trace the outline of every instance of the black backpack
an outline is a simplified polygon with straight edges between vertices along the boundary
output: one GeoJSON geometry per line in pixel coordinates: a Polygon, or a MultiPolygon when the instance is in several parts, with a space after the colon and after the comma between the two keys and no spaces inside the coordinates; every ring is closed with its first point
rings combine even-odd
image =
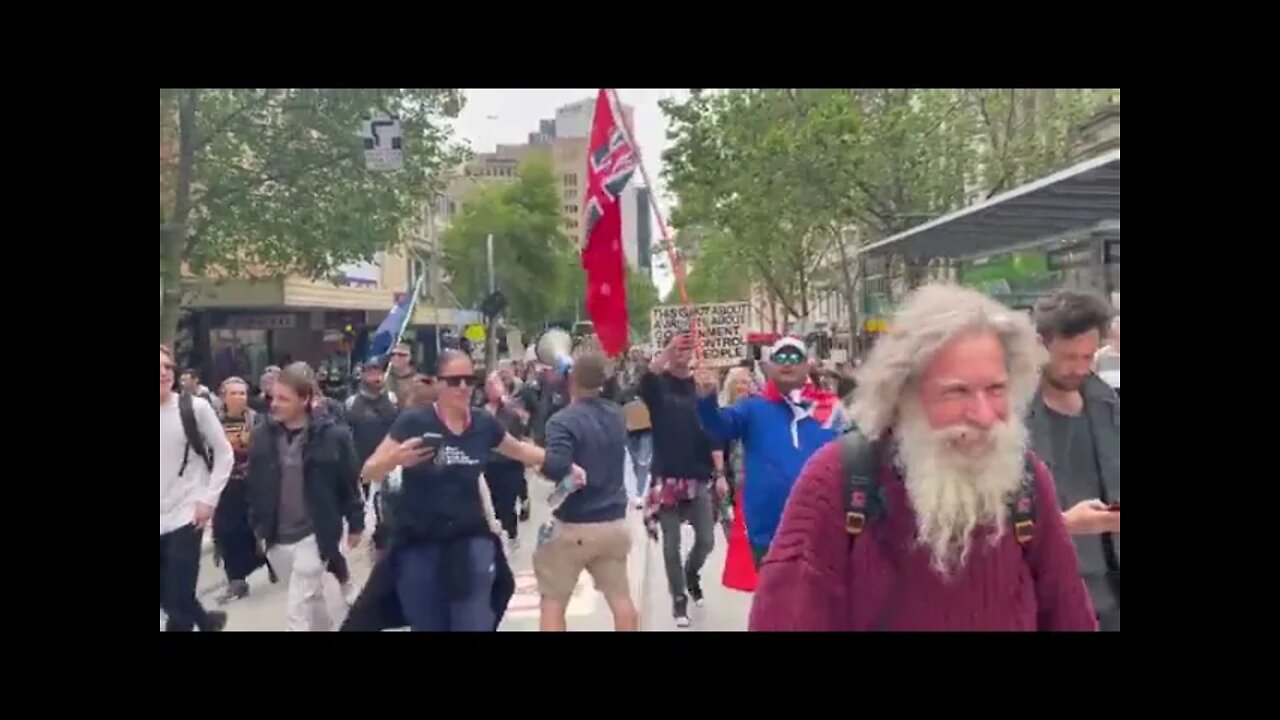
{"type": "Polygon", "coordinates": [[[211,448],[209,448],[200,430],[194,413],[193,398],[191,394],[184,392],[179,397],[178,405],[181,422],[187,442],[184,448],[183,460],[178,473],[179,478],[183,475],[187,466],[190,453],[194,450],[196,454],[203,459],[208,470],[212,470],[214,461],[211,448]]]}
{"type": "MultiPolygon", "coordinates": [[[[850,546],[870,522],[882,519],[889,509],[879,479],[882,454],[880,443],[868,441],[861,433],[851,429],[840,438],[844,474],[844,489],[845,528],[850,538],[850,546]]],[[[1014,536],[1024,551],[1035,537],[1036,475],[1032,455],[1027,452],[1022,482],[1008,506],[1008,516],[1011,521],[1014,536]]]]}

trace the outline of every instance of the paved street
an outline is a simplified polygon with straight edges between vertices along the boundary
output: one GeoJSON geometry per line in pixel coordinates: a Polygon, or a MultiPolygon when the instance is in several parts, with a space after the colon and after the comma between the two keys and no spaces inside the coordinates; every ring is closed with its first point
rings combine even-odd
{"type": "MultiPolygon", "coordinates": [[[[645,535],[640,512],[632,508],[627,516],[634,537],[628,568],[632,591],[642,616],[643,631],[677,631],[671,613],[671,603],[664,574],[660,546],[645,535]]],[[[531,565],[537,529],[549,515],[545,500],[550,491],[550,483],[531,477],[532,518],[520,526],[521,543],[512,560],[517,587],[499,631],[538,631],[538,595],[531,565]]],[[[725,540],[717,527],[716,546],[702,575],[706,599],[704,608],[690,607],[692,626],[688,631],[745,631],[751,596],[724,588],[719,581],[725,560],[725,540]]],[[[271,585],[264,568],[250,577],[251,595],[221,608],[229,612],[228,631],[277,631],[284,627],[286,584],[271,585]]],[[[569,631],[608,631],[613,629],[612,617],[601,595],[593,589],[589,575],[583,573],[567,613],[569,631]]],[[[226,583],[222,569],[214,566],[212,553],[203,554],[198,594],[208,608],[213,609],[226,583]]],[[[349,559],[356,583],[362,583],[370,570],[371,554],[367,543],[349,559]]],[[[344,618],[345,610],[332,577],[327,575],[334,617],[344,618]]],[[[691,528],[685,526],[682,547],[686,554],[693,541],[691,528]]]]}

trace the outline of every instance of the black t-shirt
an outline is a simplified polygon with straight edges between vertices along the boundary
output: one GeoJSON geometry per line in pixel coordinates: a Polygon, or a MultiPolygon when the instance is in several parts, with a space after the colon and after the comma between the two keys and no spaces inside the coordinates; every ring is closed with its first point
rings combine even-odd
{"type": "Polygon", "coordinates": [[[402,442],[427,432],[440,433],[443,439],[432,460],[404,470],[400,496],[396,501],[396,530],[411,540],[443,540],[487,533],[489,529],[479,494],[479,478],[491,452],[505,438],[505,430],[493,416],[483,409],[472,409],[470,424],[461,435],[453,434],[437,415],[434,408],[408,408],[399,415],[388,434],[393,441],[402,442]]]}
{"type": "Polygon", "coordinates": [[[709,479],[713,471],[711,452],[713,448],[712,441],[701,425],[696,408],[697,397],[693,378],[681,379],[667,372],[657,375],[647,371],[640,380],[639,395],[649,409],[653,431],[653,449],[652,472],[659,477],[709,479]]]}

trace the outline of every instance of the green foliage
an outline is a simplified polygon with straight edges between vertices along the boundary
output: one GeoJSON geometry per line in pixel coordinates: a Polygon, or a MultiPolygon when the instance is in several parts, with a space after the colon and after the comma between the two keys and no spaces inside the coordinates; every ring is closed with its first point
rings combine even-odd
{"type": "Polygon", "coordinates": [[[462,100],[458,90],[388,90],[291,89],[287,90],[214,90],[201,93],[197,134],[203,145],[196,166],[201,205],[186,256],[196,272],[215,265],[235,274],[249,263],[323,278],[341,264],[365,260],[399,242],[402,223],[415,215],[422,201],[435,189],[443,171],[461,159],[459,152],[448,147],[443,117],[456,115],[462,100]],[[361,119],[374,113],[387,113],[400,118],[403,130],[404,169],[397,172],[369,172],[365,167],[359,130],[361,119]]]}
{"type": "MultiPolygon", "coordinates": [[[[688,286],[698,302],[740,292],[742,284],[760,283],[792,317],[808,316],[807,300],[816,279],[829,275],[839,256],[852,257],[854,248],[843,246],[842,228],[857,228],[864,242],[885,237],[1060,168],[1069,163],[1073,129],[1100,105],[1118,94],[1073,90],[824,90],[774,89],[716,92],[696,91],[684,102],[664,101],[661,107],[671,121],[672,147],[663,155],[667,185],[679,196],[679,208],[673,217],[682,251],[698,251],[688,286]]],[[[839,263],[846,280],[852,269],[847,261],[839,263]]]]}
{"type": "MultiPolygon", "coordinates": [[[[686,282],[686,288],[691,303],[725,302],[747,300],[750,294],[750,274],[742,271],[742,264],[735,256],[731,238],[724,234],[711,233],[702,238],[697,249],[696,258],[692,258],[686,282]]],[[[679,302],[679,290],[673,286],[671,302],[679,302]]]]}
{"type": "Polygon", "coordinates": [[[162,308],[161,337],[172,337],[181,296],[176,284],[184,262],[198,275],[212,270],[221,275],[301,273],[314,278],[328,277],[341,264],[367,260],[401,242],[402,225],[416,216],[422,202],[438,187],[442,171],[464,159],[462,149],[450,143],[445,118],[457,116],[463,101],[460,89],[350,89],[194,90],[161,90],[161,272],[171,289],[162,308]],[[359,131],[362,118],[383,113],[399,116],[403,130],[404,170],[385,173],[366,170],[359,131]]]}
{"type": "Polygon", "coordinates": [[[443,241],[446,267],[451,276],[452,289],[463,304],[476,307],[488,291],[486,241],[488,234],[494,235],[494,267],[497,286],[508,298],[507,318],[527,332],[535,332],[561,306],[570,272],[569,261],[577,256],[568,239],[561,231],[558,192],[551,168],[544,160],[532,159],[522,164],[517,182],[482,189],[465,207],[462,214],[445,233],[443,241]]]}

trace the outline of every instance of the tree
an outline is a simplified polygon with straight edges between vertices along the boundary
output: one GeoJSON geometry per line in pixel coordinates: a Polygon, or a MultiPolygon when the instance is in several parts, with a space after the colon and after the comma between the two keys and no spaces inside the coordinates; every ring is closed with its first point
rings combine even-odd
{"type": "Polygon", "coordinates": [[[464,305],[477,306],[488,291],[486,240],[490,233],[494,238],[494,263],[496,284],[508,300],[505,318],[531,333],[543,324],[562,303],[567,275],[567,259],[572,249],[570,240],[562,233],[558,191],[550,164],[539,158],[531,158],[521,164],[517,182],[482,189],[465,207],[462,214],[446,231],[443,239],[445,268],[450,273],[452,290],[464,305]]]}
{"type": "Polygon", "coordinates": [[[685,103],[663,102],[663,109],[673,122],[673,146],[664,157],[668,182],[681,200],[674,221],[678,227],[699,226],[724,235],[727,247],[720,251],[707,239],[701,252],[720,252],[703,263],[704,279],[732,273],[759,282],[788,315],[801,319],[808,315],[807,300],[820,268],[834,266],[849,304],[850,323],[856,328],[857,248],[863,243],[888,236],[967,204],[979,191],[987,196],[1060,168],[1069,159],[1071,131],[1100,101],[1095,91],[933,90],[814,90],[780,89],[693,93],[685,103]]]}
{"type": "Polygon", "coordinates": [[[341,264],[366,260],[400,242],[402,224],[416,216],[422,202],[438,188],[441,169],[455,166],[463,157],[461,148],[451,144],[443,118],[456,116],[463,101],[460,89],[339,90],[335,89],[215,90],[160,90],[161,140],[161,274],[164,290],[161,313],[161,341],[173,339],[182,298],[181,280],[184,268],[197,276],[258,277],[298,273],[314,278],[328,277],[341,264]],[[359,128],[363,117],[386,113],[400,118],[403,130],[404,169],[386,174],[365,169],[359,128]]]}

